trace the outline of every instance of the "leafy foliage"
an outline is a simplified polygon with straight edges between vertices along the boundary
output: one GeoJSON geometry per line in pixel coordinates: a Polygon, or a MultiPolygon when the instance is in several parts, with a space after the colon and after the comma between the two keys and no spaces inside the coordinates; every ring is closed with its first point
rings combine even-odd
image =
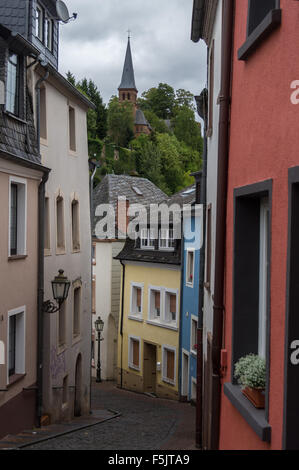
{"type": "Polygon", "coordinates": [[[266,364],[264,359],[257,355],[251,354],[243,357],[235,364],[235,372],[234,376],[242,387],[243,388],[247,387],[259,389],[264,389],[266,384],[266,364]]]}
{"type": "Polygon", "coordinates": [[[108,107],[108,131],[110,139],[118,146],[127,147],[134,136],[134,122],[133,105],[129,101],[125,101],[120,103],[117,97],[113,96],[110,100],[108,107]]]}

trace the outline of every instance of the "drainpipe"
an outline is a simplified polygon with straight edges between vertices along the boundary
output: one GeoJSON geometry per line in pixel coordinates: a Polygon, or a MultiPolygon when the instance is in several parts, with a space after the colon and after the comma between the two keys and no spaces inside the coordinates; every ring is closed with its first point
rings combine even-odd
{"type": "Polygon", "coordinates": [[[229,147],[229,129],[230,107],[233,34],[234,6],[234,0],[223,0],[222,44],[221,88],[219,100],[220,104],[218,154],[217,204],[216,221],[215,269],[214,276],[215,285],[214,290],[213,317],[212,360],[212,398],[211,413],[212,417],[211,428],[211,449],[216,451],[219,447],[220,423],[221,387],[221,361],[220,357],[223,341],[224,298],[225,257],[226,235],[227,186],[228,163],[229,147]]]}
{"type": "MultiPolygon", "coordinates": [[[[94,179],[98,166],[96,163],[91,160],[89,160],[90,169],[92,172],[90,176],[90,213],[91,235],[91,305],[92,307],[93,288],[92,290],[93,274],[93,236],[92,231],[94,216],[94,211],[93,194],[94,196],[93,189],[93,185],[94,179]],[[91,167],[94,166],[94,168],[91,167]]],[[[92,369],[90,366],[90,414],[92,414],[91,408],[92,396],[92,369]]],[[[92,338],[93,322],[92,314],[91,312],[90,334],[90,338],[92,338]]],[[[91,354],[90,358],[92,355],[92,341],[91,344],[91,354]]]]}
{"type": "Polygon", "coordinates": [[[199,97],[196,98],[198,114],[204,121],[204,137],[202,171],[192,175],[196,178],[196,184],[198,185],[200,179],[200,194],[197,190],[196,204],[202,204],[202,225],[201,229],[202,237],[200,253],[199,280],[199,294],[198,317],[197,340],[197,375],[196,418],[196,431],[195,435],[196,439],[196,447],[202,450],[203,442],[203,340],[204,290],[205,268],[205,256],[206,222],[206,210],[207,168],[207,139],[206,135],[207,127],[207,122],[208,94],[207,89],[204,89],[199,97]]]}
{"type": "Polygon", "coordinates": [[[183,212],[181,212],[182,217],[181,218],[181,257],[180,255],[181,261],[181,274],[180,297],[180,317],[179,340],[179,353],[178,368],[179,372],[178,377],[179,395],[181,401],[182,398],[182,392],[181,388],[182,384],[182,376],[181,372],[182,362],[182,341],[183,319],[183,304],[184,272],[184,264],[185,240],[184,235],[183,216],[183,212]]]}
{"type": "MultiPolygon", "coordinates": [[[[44,311],[43,313],[44,291],[44,213],[45,191],[45,187],[49,174],[49,170],[45,171],[38,190],[38,297],[37,301],[38,305],[38,324],[37,359],[37,410],[38,426],[41,426],[41,419],[43,411],[43,334],[44,324],[43,319],[44,311]]],[[[36,130],[38,153],[40,156],[40,89],[41,83],[48,79],[49,73],[46,69],[45,75],[37,81],[35,88],[36,94],[36,130]]]]}
{"type": "Polygon", "coordinates": [[[121,342],[121,362],[120,367],[121,379],[121,383],[120,387],[123,388],[123,325],[124,305],[124,296],[125,276],[125,266],[121,259],[120,261],[122,268],[123,275],[122,278],[122,291],[121,310],[120,328],[121,342]]]}

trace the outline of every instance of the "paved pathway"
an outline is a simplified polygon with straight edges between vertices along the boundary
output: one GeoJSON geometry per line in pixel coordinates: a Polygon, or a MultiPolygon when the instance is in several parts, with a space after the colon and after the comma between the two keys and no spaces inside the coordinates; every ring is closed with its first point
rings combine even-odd
{"type": "Polygon", "coordinates": [[[160,399],[118,389],[112,382],[105,382],[100,384],[94,383],[92,393],[93,397],[92,404],[93,409],[117,410],[121,415],[111,420],[47,441],[27,447],[26,449],[49,449],[116,450],[194,450],[195,408],[189,404],[160,399]]]}

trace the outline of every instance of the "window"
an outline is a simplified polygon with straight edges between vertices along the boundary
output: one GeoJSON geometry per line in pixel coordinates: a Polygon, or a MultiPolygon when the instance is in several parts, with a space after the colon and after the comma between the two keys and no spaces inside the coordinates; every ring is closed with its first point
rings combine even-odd
{"type": "Polygon", "coordinates": [[[92,277],[92,313],[95,314],[96,314],[96,277],[94,274],[92,277]]]}
{"type": "Polygon", "coordinates": [[[79,221],[79,216],[80,218],[79,209],[79,203],[77,200],[73,200],[72,203],[71,207],[72,225],[72,247],[73,251],[79,251],[80,249],[80,242],[79,221]]]}
{"type": "Polygon", "coordinates": [[[170,292],[166,291],[165,294],[165,322],[169,323],[173,323],[176,324],[177,316],[177,294],[173,292],[170,292]]]}
{"type": "Polygon", "coordinates": [[[264,39],[276,28],[281,24],[281,19],[280,0],[249,0],[248,7],[247,34],[247,39],[238,52],[238,60],[246,60],[249,56],[264,39]]]}
{"type": "Polygon", "coordinates": [[[44,86],[40,88],[40,137],[45,140],[47,139],[47,116],[46,97],[46,89],[44,86]]]}
{"type": "Polygon", "coordinates": [[[36,37],[38,37],[42,42],[43,40],[43,31],[44,17],[42,8],[38,5],[36,8],[36,37]]]}
{"type": "Polygon", "coordinates": [[[93,244],[92,247],[92,264],[95,265],[96,265],[96,244],[93,244]]]}
{"type": "Polygon", "coordinates": [[[58,312],[58,343],[59,347],[63,347],[66,343],[66,315],[67,305],[67,301],[68,300],[64,301],[60,308],[58,312]]]}
{"type": "Polygon", "coordinates": [[[197,395],[197,382],[195,378],[193,377],[192,376],[191,385],[191,399],[194,403],[196,401],[197,395]]]}
{"type": "Polygon", "coordinates": [[[45,24],[45,34],[46,46],[52,53],[53,45],[53,22],[51,19],[47,18],[46,17],[45,24]]]}
{"type": "Polygon", "coordinates": [[[129,339],[129,367],[136,370],[140,370],[140,347],[141,345],[140,338],[138,338],[130,336],[129,339]]]}
{"type": "Polygon", "coordinates": [[[176,352],[175,348],[168,346],[163,346],[163,351],[162,355],[163,359],[162,372],[162,377],[163,381],[168,383],[172,385],[175,385],[175,381],[176,379],[175,374],[176,352]]]}
{"type": "Polygon", "coordinates": [[[162,250],[174,250],[175,242],[174,237],[174,233],[173,229],[160,229],[159,234],[159,249],[162,250]]]}
{"type": "Polygon", "coordinates": [[[154,230],[150,229],[142,229],[141,232],[141,249],[154,249],[155,247],[155,241],[154,234],[154,230]]]}
{"type": "Polygon", "coordinates": [[[161,289],[157,288],[150,288],[149,291],[149,315],[150,319],[160,319],[161,317],[161,289]]]}
{"type": "Polygon", "coordinates": [[[140,316],[142,315],[143,293],[143,284],[138,284],[132,283],[131,286],[131,315],[135,315],[140,316]]]}
{"type": "Polygon", "coordinates": [[[23,308],[13,310],[8,312],[8,365],[7,369],[8,381],[9,382],[11,376],[18,374],[25,374],[25,307],[21,307],[23,308]]]}
{"type": "Polygon", "coordinates": [[[81,287],[79,286],[74,288],[73,303],[73,335],[77,337],[80,333],[80,329],[81,311],[81,287]]]}
{"type": "Polygon", "coordinates": [[[197,332],[198,322],[197,318],[192,315],[191,318],[191,338],[190,349],[193,354],[197,354],[197,332]]]}
{"type": "Polygon", "coordinates": [[[45,197],[44,217],[44,221],[45,225],[44,230],[44,249],[46,250],[50,250],[50,208],[49,197],[45,197]]]}
{"type": "Polygon", "coordinates": [[[9,225],[9,256],[21,256],[26,254],[26,208],[27,204],[26,200],[27,196],[26,185],[26,181],[18,178],[10,177],[10,202],[9,225]]]}
{"type": "Polygon", "coordinates": [[[70,150],[75,152],[76,150],[76,128],[75,123],[75,110],[73,107],[69,106],[69,146],[70,150]]]}
{"type": "Polygon", "coordinates": [[[193,287],[194,273],[194,251],[190,249],[187,250],[186,270],[186,284],[193,287]]]}
{"type": "Polygon", "coordinates": [[[65,243],[64,222],[64,201],[62,196],[58,196],[56,200],[56,215],[57,235],[57,246],[58,250],[63,251],[65,250],[65,243]]]}
{"type": "Polygon", "coordinates": [[[277,4],[276,0],[262,0],[264,1],[256,0],[249,0],[248,23],[248,37],[264,19],[271,10],[275,9],[277,4]]]}
{"type": "MultiPolygon", "coordinates": [[[[267,320],[269,305],[269,285],[270,251],[269,247],[270,233],[270,219],[269,196],[265,193],[256,192],[236,197],[235,208],[235,238],[234,261],[234,319],[234,351],[233,358],[235,363],[241,357],[249,353],[259,354],[266,359],[267,327],[267,320]]],[[[271,184],[266,182],[235,191],[236,195],[251,189],[267,187],[271,184]]]]}
{"type": "Polygon", "coordinates": [[[6,110],[14,115],[19,116],[20,106],[19,107],[20,98],[19,94],[20,88],[20,59],[18,55],[10,52],[9,54],[7,70],[6,96],[6,110]]]}

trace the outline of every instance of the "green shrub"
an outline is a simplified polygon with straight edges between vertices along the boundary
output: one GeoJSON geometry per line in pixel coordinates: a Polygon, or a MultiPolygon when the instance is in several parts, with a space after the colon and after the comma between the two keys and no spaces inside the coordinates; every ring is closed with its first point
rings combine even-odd
{"type": "Polygon", "coordinates": [[[260,389],[264,389],[266,384],[266,363],[264,359],[257,355],[251,354],[246,356],[239,359],[239,360],[235,365],[235,370],[234,376],[237,380],[238,378],[238,382],[243,388],[247,387],[260,389]]]}

